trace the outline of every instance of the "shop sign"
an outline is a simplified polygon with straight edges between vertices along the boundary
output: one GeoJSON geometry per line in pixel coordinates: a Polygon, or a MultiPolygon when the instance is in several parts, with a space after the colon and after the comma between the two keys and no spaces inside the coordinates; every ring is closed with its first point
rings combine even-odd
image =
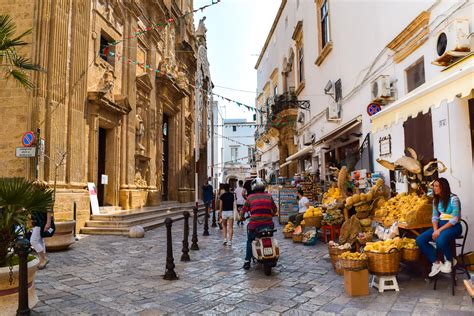
{"type": "Polygon", "coordinates": [[[21,158],[34,158],[36,155],[36,147],[16,147],[16,157],[21,158]]]}
{"type": "Polygon", "coordinates": [[[94,183],[90,183],[90,182],[87,184],[89,193],[91,206],[93,216],[94,215],[100,215],[100,211],[97,194],[97,191],[94,183]]]}
{"type": "Polygon", "coordinates": [[[380,137],[379,140],[379,146],[380,156],[387,156],[392,154],[391,151],[391,135],[389,134],[388,136],[380,137]]]}

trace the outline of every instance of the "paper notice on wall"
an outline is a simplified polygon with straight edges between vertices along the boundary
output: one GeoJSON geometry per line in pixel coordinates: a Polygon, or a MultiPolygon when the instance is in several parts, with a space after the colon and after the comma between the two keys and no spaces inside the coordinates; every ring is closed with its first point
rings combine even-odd
{"type": "Polygon", "coordinates": [[[94,183],[88,183],[88,188],[90,199],[91,207],[93,216],[94,215],[100,215],[100,211],[97,194],[97,191],[94,183]]]}

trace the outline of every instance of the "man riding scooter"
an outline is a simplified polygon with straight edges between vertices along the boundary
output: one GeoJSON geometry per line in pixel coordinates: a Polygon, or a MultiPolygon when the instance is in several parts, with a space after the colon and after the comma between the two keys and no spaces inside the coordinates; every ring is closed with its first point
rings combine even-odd
{"type": "Polygon", "coordinates": [[[249,195],[241,211],[241,220],[243,220],[245,213],[250,212],[250,220],[248,224],[248,235],[245,261],[243,268],[247,270],[250,268],[250,261],[252,257],[252,241],[256,238],[258,231],[266,228],[273,229],[274,226],[272,218],[277,213],[277,208],[271,195],[265,192],[266,184],[264,180],[260,178],[256,178],[251,182],[251,187],[253,194],[249,195]]]}

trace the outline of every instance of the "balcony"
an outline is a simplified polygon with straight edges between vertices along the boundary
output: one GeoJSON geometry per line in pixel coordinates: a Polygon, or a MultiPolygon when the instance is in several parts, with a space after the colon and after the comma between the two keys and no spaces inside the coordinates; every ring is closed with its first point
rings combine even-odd
{"type": "Polygon", "coordinates": [[[296,95],[294,91],[290,91],[283,94],[272,97],[267,100],[267,108],[271,111],[267,112],[267,116],[269,120],[274,121],[279,118],[279,114],[287,110],[294,110],[287,113],[291,115],[296,115],[298,111],[296,110],[301,109],[308,110],[310,106],[310,100],[298,100],[296,95]]]}

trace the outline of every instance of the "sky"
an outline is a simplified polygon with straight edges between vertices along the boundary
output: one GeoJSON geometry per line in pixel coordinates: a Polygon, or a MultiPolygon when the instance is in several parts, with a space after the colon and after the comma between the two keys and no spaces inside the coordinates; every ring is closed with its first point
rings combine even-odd
{"type": "MultiPolygon", "coordinates": [[[[257,74],[254,68],[281,2],[280,0],[221,0],[221,2],[195,14],[194,19],[196,27],[202,17],[206,16],[205,24],[207,29],[207,38],[208,58],[210,65],[211,79],[215,86],[212,92],[254,107],[255,103],[257,82],[257,74]],[[230,89],[245,90],[237,91],[230,89]]],[[[253,120],[253,113],[234,103],[230,103],[219,98],[217,100],[225,118],[245,118],[249,121],[253,120]]],[[[194,0],[194,9],[212,3],[212,0],[194,0]]]]}

